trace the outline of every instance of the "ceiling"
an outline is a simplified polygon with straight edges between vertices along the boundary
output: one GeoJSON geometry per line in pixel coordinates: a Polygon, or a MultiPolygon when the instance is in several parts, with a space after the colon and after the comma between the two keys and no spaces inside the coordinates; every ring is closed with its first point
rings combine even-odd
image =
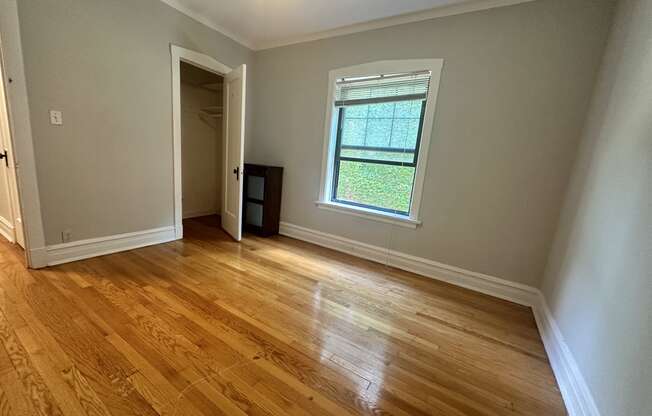
{"type": "Polygon", "coordinates": [[[519,3],[531,0],[161,0],[164,2],[203,23],[214,28],[237,41],[253,49],[264,49],[303,41],[311,40],[414,21],[519,3]]]}

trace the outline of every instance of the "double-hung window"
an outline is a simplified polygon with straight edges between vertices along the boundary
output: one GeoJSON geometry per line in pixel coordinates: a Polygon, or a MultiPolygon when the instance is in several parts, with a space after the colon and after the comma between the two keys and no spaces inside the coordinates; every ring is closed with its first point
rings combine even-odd
{"type": "Polygon", "coordinates": [[[374,72],[374,63],[332,72],[328,112],[326,156],[320,204],[329,208],[339,208],[344,211],[414,224],[418,223],[418,208],[426,161],[423,153],[427,151],[433,120],[435,94],[438,86],[441,60],[420,60],[416,61],[386,61],[380,63],[374,72]]]}

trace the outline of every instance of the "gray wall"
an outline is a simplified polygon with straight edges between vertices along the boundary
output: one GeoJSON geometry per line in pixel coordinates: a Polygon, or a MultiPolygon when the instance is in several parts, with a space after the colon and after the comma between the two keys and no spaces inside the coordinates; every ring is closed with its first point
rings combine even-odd
{"type": "Polygon", "coordinates": [[[206,53],[232,67],[252,61],[252,52],[239,44],[189,18],[157,0],[20,0],[18,4],[43,220],[47,245],[60,243],[62,230],[71,228],[73,240],[97,237],[173,225],[172,118],[170,43],[206,53]],[[63,110],[64,121],[63,127],[49,126],[48,109],[63,110]]]}
{"type": "Polygon", "coordinates": [[[539,285],[567,183],[612,15],[612,1],[578,0],[539,0],[531,3],[442,18],[257,52],[254,60],[255,103],[254,143],[248,149],[247,160],[255,162],[285,166],[282,214],[283,221],[415,255],[522,283],[539,285]],[[315,205],[319,192],[328,70],[376,60],[411,58],[445,58],[421,211],[423,227],[411,230],[319,209],[315,205]]]}
{"type": "Polygon", "coordinates": [[[577,361],[603,416],[652,416],[652,0],[626,0],[620,4],[586,127],[579,157],[575,167],[543,286],[544,293],[569,347],[577,361]]]}

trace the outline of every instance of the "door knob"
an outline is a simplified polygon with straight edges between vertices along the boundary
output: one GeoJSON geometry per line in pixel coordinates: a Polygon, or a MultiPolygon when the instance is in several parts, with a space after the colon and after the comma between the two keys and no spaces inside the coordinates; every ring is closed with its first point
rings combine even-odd
{"type": "Polygon", "coordinates": [[[236,176],[236,180],[239,181],[239,172],[240,174],[239,166],[234,169],[233,168],[233,172],[236,176]]]}

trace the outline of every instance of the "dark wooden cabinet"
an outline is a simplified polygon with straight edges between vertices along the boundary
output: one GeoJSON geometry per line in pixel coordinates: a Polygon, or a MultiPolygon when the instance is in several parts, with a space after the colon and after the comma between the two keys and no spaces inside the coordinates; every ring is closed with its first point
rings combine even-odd
{"type": "Polygon", "coordinates": [[[267,236],[278,234],[279,230],[281,198],[282,192],[282,183],[283,167],[278,167],[249,164],[245,164],[244,175],[243,228],[246,231],[251,232],[261,236],[267,236]]]}

